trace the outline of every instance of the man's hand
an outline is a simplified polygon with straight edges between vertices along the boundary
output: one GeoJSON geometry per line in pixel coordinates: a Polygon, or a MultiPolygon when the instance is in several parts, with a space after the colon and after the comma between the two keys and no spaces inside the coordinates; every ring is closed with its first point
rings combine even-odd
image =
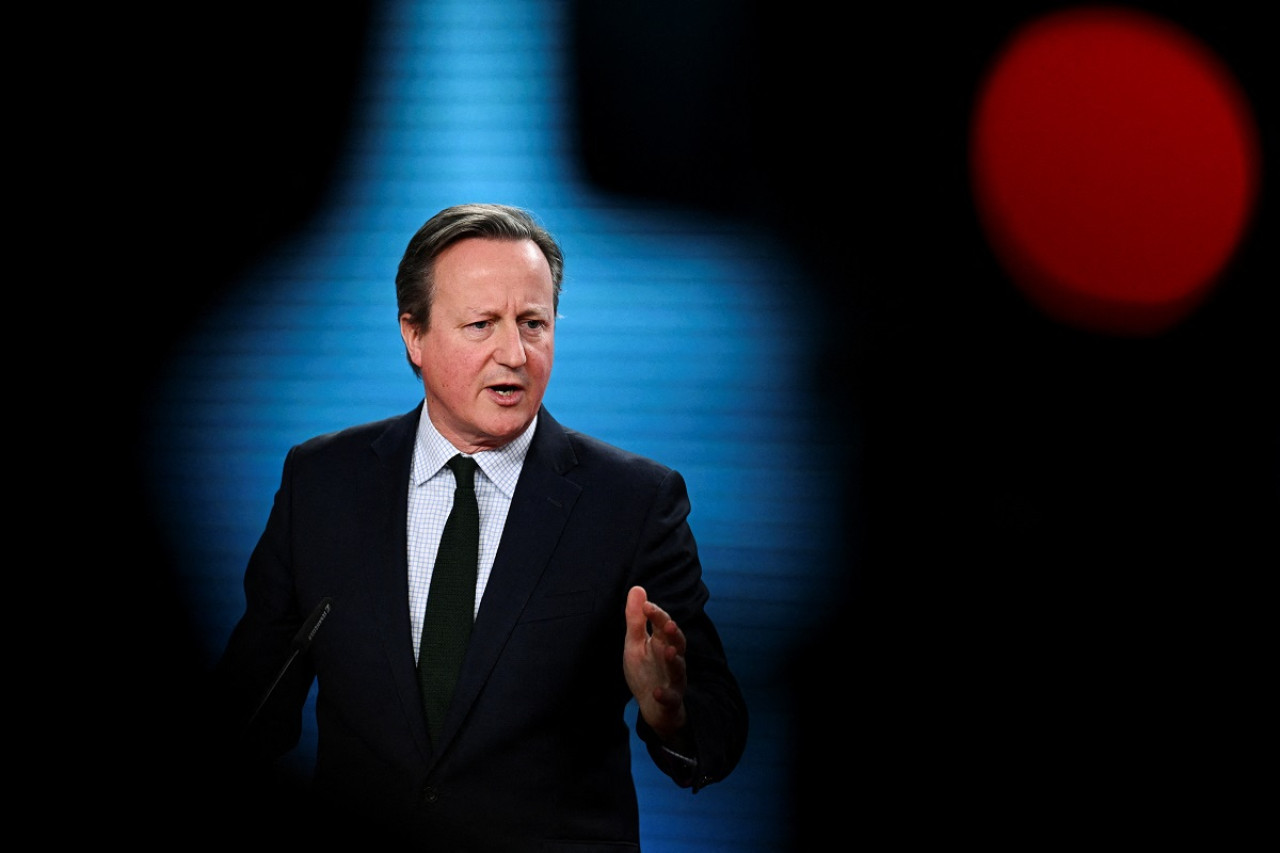
{"type": "Polygon", "coordinates": [[[646,723],[665,741],[672,740],[685,723],[684,695],[687,685],[685,654],[686,638],[678,626],[662,608],[649,601],[644,587],[636,586],[629,591],[625,610],[627,631],[624,643],[623,664],[626,680],[639,705],[639,711],[646,723]]]}

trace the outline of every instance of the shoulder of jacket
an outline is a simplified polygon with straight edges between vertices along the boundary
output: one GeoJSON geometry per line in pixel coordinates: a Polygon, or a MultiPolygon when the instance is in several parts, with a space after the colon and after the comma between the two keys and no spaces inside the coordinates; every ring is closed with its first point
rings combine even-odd
{"type": "Polygon", "coordinates": [[[416,414],[416,410],[409,413],[354,425],[314,436],[299,443],[290,451],[296,456],[322,455],[326,453],[348,451],[355,448],[369,447],[373,442],[397,427],[410,429],[410,436],[416,427],[416,420],[406,424],[416,414]]]}

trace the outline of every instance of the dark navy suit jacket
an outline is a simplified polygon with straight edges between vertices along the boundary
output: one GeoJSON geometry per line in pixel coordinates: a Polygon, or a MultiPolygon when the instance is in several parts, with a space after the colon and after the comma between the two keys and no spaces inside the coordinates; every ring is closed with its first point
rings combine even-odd
{"type": "Polygon", "coordinates": [[[687,517],[690,507],[683,478],[670,468],[563,427],[544,408],[521,473],[440,743],[430,742],[416,672],[408,608],[406,535],[407,489],[421,405],[405,415],[315,438],[290,449],[265,531],[251,557],[245,576],[246,612],[233,631],[217,672],[240,713],[255,705],[277,675],[304,618],[326,597],[333,601],[330,612],[253,723],[250,739],[263,753],[280,754],[297,745],[302,712],[313,678],[318,678],[316,713],[319,733],[313,791],[327,807],[404,833],[433,850],[638,850],[639,823],[624,710],[632,698],[623,675],[624,604],[629,587],[640,583],[687,634],[689,686],[686,701],[697,763],[690,769],[663,753],[643,721],[637,727],[653,758],[678,784],[695,790],[730,773],[744,750],[747,727],[746,705],[705,606],[709,597],[687,517]]]}

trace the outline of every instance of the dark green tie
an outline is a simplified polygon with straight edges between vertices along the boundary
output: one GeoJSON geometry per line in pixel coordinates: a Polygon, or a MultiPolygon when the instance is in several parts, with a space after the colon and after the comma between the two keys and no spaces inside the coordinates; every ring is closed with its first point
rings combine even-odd
{"type": "Polygon", "coordinates": [[[427,720],[433,741],[437,740],[458,676],[473,622],[479,534],[479,517],[474,486],[474,475],[477,465],[474,460],[457,454],[447,464],[456,479],[453,507],[444,528],[431,578],[419,652],[419,673],[427,720]]]}

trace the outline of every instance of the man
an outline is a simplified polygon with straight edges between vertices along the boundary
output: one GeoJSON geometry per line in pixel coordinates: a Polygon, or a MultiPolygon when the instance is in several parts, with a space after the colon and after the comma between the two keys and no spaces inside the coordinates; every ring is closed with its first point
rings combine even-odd
{"type": "Polygon", "coordinates": [[[411,239],[397,273],[398,311],[407,358],[424,385],[425,400],[408,414],[309,440],[289,451],[269,521],[245,571],[246,606],[217,669],[217,682],[241,726],[237,746],[261,756],[278,756],[297,745],[307,693],[315,679],[318,746],[312,789],[325,814],[405,836],[433,850],[638,850],[640,832],[624,708],[637,701],[637,731],[657,765],[679,785],[696,790],[729,774],[744,751],[748,713],[715,628],[704,609],[708,598],[692,533],[685,484],[676,471],[561,426],[541,404],[551,372],[563,257],[553,237],[524,210],[498,205],[461,205],[438,212],[411,239]],[[447,548],[440,545],[459,481],[447,463],[458,455],[472,459],[479,532],[471,537],[468,635],[457,674],[446,676],[443,698],[426,686],[444,672],[431,641],[447,548]]]}

